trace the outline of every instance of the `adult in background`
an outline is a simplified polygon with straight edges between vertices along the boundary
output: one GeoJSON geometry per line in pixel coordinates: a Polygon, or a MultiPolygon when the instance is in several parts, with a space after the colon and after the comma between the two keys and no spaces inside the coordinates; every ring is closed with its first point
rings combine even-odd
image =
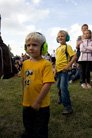
{"type": "Polygon", "coordinates": [[[4,43],[3,42],[1,35],[0,38],[0,79],[2,75],[3,77],[3,79],[7,79],[13,77],[16,73],[17,75],[18,71],[15,66],[13,60],[11,56],[8,48],[6,44],[4,43]]]}
{"type": "Polygon", "coordinates": [[[51,55],[51,60],[53,64],[55,64],[56,58],[56,53],[54,49],[51,55]]]}
{"type": "Polygon", "coordinates": [[[51,57],[49,53],[47,52],[43,57],[48,60],[51,61],[51,57]]]}
{"type": "MultiPolygon", "coordinates": [[[[83,24],[81,28],[82,34],[83,35],[78,36],[76,44],[77,54],[77,63],[80,55],[80,44],[83,42],[84,38],[84,31],[87,30],[88,30],[88,25],[87,24],[83,24]]],[[[80,78],[80,82],[81,86],[83,86],[82,77],[82,69],[79,63],[79,70],[80,78]]]]}

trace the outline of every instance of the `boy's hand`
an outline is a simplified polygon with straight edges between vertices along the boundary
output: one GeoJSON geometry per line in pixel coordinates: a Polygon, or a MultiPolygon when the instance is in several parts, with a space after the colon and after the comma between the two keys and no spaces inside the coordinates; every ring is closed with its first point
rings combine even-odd
{"type": "Polygon", "coordinates": [[[66,65],[63,69],[63,72],[67,72],[69,68],[68,64],[67,67],[66,65]]]}
{"type": "Polygon", "coordinates": [[[41,104],[43,100],[47,94],[50,89],[51,85],[51,83],[49,81],[48,83],[44,83],[43,87],[42,87],[41,91],[38,96],[34,102],[31,107],[36,111],[39,111],[41,104]]]}
{"type": "Polygon", "coordinates": [[[57,73],[58,72],[54,71],[54,77],[57,77],[57,73]]]}
{"type": "Polygon", "coordinates": [[[40,107],[40,102],[39,104],[36,100],[32,105],[31,107],[36,111],[39,111],[40,107]]]}
{"type": "Polygon", "coordinates": [[[71,61],[63,68],[63,72],[67,72],[69,70],[69,66],[70,68],[72,64],[76,61],[77,57],[76,53],[75,55],[71,57],[71,61]]]}

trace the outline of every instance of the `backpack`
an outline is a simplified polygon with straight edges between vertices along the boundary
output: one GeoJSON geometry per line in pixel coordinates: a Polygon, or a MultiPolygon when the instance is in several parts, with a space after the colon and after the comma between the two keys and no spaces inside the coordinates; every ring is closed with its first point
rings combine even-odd
{"type": "Polygon", "coordinates": [[[67,44],[65,44],[66,46],[65,52],[67,61],[68,63],[68,57],[67,48],[67,44]]]}
{"type": "MultiPolygon", "coordinates": [[[[67,61],[68,63],[68,57],[67,48],[67,44],[65,44],[66,45],[65,52],[67,61]]],[[[56,49],[57,50],[60,46],[56,49]]]]}

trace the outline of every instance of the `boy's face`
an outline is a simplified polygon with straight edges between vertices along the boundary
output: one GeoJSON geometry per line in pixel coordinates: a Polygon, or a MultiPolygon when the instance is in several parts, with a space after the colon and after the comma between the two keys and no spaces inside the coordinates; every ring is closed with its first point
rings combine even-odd
{"type": "Polygon", "coordinates": [[[41,45],[38,41],[30,39],[30,40],[26,42],[27,51],[30,56],[34,58],[37,58],[41,56],[41,45]]]}
{"type": "Polygon", "coordinates": [[[64,44],[66,43],[66,35],[62,33],[58,33],[58,37],[57,38],[59,43],[63,45],[64,44]]]}
{"type": "Polygon", "coordinates": [[[89,31],[87,30],[85,31],[84,32],[84,38],[86,39],[90,39],[91,37],[91,35],[89,31]]]}

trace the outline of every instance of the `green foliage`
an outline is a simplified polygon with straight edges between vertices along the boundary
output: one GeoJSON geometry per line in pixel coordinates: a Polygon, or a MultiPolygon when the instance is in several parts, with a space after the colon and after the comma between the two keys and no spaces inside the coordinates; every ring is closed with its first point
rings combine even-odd
{"type": "MultiPolygon", "coordinates": [[[[86,90],[81,87],[79,83],[79,79],[76,83],[75,81],[74,83],[69,85],[69,89],[71,98],[72,104],[74,111],[74,113],[70,115],[66,116],[63,116],[62,113],[63,109],[64,109],[62,104],[58,105],[57,106],[56,102],[58,99],[57,83],[52,84],[51,91],[50,89],[51,97],[51,107],[50,105],[51,112],[49,126],[49,138],[92,138],[92,89],[88,89],[86,90]]],[[[22,83],[21,78],[19,78],[16,76],[12,78],[7,80],[0,80],[0,138],[20,138],[23,131],[24,130],[22,120],[22,83]]]]}
{"type": "Polygon", "coordinates": [[[8,48],[10,52],[11,57],[14,57],[14,54],[10,51],[12,50],[9,44],[8,43],[8,48]]]}

